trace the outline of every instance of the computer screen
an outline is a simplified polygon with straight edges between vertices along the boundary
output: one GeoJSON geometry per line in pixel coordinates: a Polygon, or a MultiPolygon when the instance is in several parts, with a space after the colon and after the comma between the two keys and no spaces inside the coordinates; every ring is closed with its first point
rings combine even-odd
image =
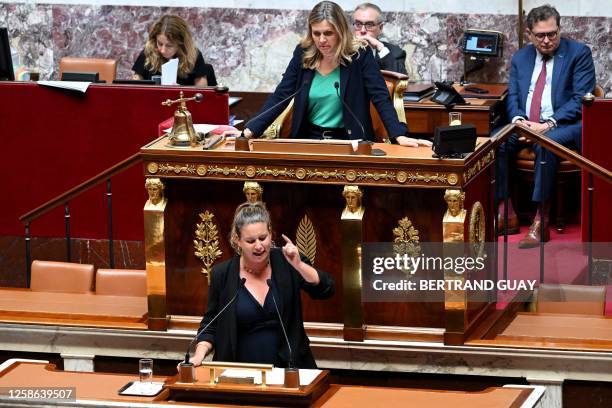
{"type": "Polygon", "coordinates": [[[498,56],[501,48],[501,33],[471,30],[467,30],[464,34],[463,45],[463,52],[466,54],[476,54],[483,55],[498,56]]]}
{"type": "Polygon", "coordinates": [[[15,80],[13,67],[9,40],[8,33],[8,29],[0,26],[0,80],[4,80],[13,81],[15,80]]]}

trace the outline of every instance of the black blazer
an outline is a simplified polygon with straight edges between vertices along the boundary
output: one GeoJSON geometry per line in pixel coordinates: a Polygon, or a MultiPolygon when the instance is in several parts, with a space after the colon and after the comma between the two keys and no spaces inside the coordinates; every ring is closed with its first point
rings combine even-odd
{"type": "MultiPolygon", "coordinates": [[[[297,270],[292,267],[285,258],[280,248],[272,248],[270,254],[270,260],[272,271],[272,278],[279,294],[277,301],[283,323],[287,331],[287,335],[291,344],[295,366],[299,368],[316,368],[316,364],[309,346],[309,340],[304,330],[300,290],[303,289],[312,299],[325,299],[331,297],[335,289],[333,277],[324,272],[317,270],[320,280],[319,285],[311,285],[304,280],[297,270]]],[[[201,322],[199,331],[227,304],[237,291],[240,283],[240,259],[238,255],[213,267],[211,284],[208,294],[208,304],[206,312],[201,322]]],[[[236,310],[236,301],[203,333],[198,336],[198,342],[207,341],[213,344],[215,350],[213,360],[218,361],[236,361],[237,337],[236,310]]],[[[289,361],[289,351],[280,328],[279,329],[279,343],[278,360],[283,362],[286,367],[289,361]]],[[[302,260],[307,262],[307,258],[302,256],[302,260]]]]}
{"type": "MultiPolygon", "coordinates": [[[[359,139],[364,138],[359,124],[347,109],[347,104],[355,115],[362,122],[365,132],[365,139],[375,141],[370,113],[370,101],[372,101],[380,116],[391,139],[408,133],[406,123],[399,122],[396,112],[390,99],[388,90],[370,48],[363,46],[352,58],[351,63],[340,64],[340,95],[346,104],[343,108],[343,120],[349,134],[348,139],[359,139]]],[[[267,100],[260,112],[264,113],[248,122],[246,126],[256,135],[261,135],[270,124],[279,116],[289,103],[289,101],[265,113],[265,111],[297,91],[304,83],[303,87],[295,97],[292,119],[291,138],[303,137],[307,134],[308,122],[307,114],[308,110],[308,95],[314,75],[314,69],[305,69],[302,65],[304,49],[298,45],[280,83],[274,92],[267,100]]]]}
{"type": "Polygon", "coordinates": [[[390,52],[381,59],[377,53],[376,56],[376,60],[378,63],[381,70],[386,70],[400,73],[407,74],[406,67],[405,68],[406,55],[405,51],[398,46],[387,42],[382,41],[383,44],[390,52]]]}

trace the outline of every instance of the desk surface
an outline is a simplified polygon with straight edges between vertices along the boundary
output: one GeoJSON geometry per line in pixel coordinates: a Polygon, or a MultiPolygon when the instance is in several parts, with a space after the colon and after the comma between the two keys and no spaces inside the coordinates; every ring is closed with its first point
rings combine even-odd
{"type": "MultiPolygon", "coordinates": [[[[402,406],[414,406],[466,408],[493,407],[519,407],[534,392],[534,388],[491,388],[478,392],[427,390],[333,385],[313,406],[329,408],[341,407],[402,406]]],[[[44,363],[16,362],[0,373],[0,386],[6,389],[22,387],[76,387],[76,400],[100,401],[99,405],[92,401],[91,406],[103,406],[103,401],[111,401],[115,403],[124,403],[126,407],[131,403],[144,403],[170,405],[177,404],[167,400],[168,393],[164,391],[156,397],[138,397],[117,395],[117,390],[130,381],[136,380],[136,375],[56,371],[52,366],[44,363]]],[[[0,402],[8,400],[7,395],[1,395],[0,402]]],[[[154,378],[155,381],[164,381],[166,378],[154,378]]],[[[214,406],[229,406],[218,403],[214,406]]]]}
{"type": "Polygon", "coordinates": [[[97,295],[92,293],[82,294],[51,292],[38,292],[27,289],[3,288],[0,291],[0,321],[6,322],[66,324],[70,325],[146,329],[147,307],[147,297],[141,297],[97,295]]]}

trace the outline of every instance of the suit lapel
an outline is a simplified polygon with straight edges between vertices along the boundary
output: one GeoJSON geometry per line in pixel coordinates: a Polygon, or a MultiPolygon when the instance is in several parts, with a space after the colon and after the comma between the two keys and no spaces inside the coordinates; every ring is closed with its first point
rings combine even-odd
{"type": "Polygon", "coordinates": [[[532,45],[527,56],[526,63],[528,70],[525,72],[529,72],[530,74],[525,76],[522,81],[523,81],[521,89],[523,89],[523,93],[522,97],[523,101],[523,108],[526,104],[529,92],[529,88],[531,83],[531,74],[533,72],[537,55],[536,48],[532,45]]]}
{"type": "Polygon", "coordinates": [[[567,42],[562,38],[560,44],[554,55],[554,60],[552,77],[551,88],[551,101],[554,110],[556,107],[556,90],[562,72],[564,68],[565,58],[567,50],[567,42]]]}
{"type": "Polygon", "coordinates": [[[284,257],[280,250],[275,252],[271,260],[273,273],[272,278],[275,284],[277,291],[274,296],[277,300],[278,306],[283,321],[286,321],[287,312],[286,310],[286,306],[290,300],[289,296],[291,296],[291,286],[290,273],[284,266],[284,257]]]}

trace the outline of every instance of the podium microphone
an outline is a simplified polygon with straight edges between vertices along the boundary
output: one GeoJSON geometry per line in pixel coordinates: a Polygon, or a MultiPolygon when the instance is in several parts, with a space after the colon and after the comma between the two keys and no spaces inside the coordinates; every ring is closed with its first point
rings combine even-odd
{"type": "MultiPolygon", "coordinates": [[[[281,105],[297,95],[305,86],[312,81],[309,79],[305,79],[300,86],[296,91],[280,101],[272,106],[266,109],[252,118],[245,124],[244,129],[248,128],[248,124],[255,119],[257,119],[281,105]]],[[[244,130],[243,130],[240,137],[244,137],[244,130]]]]}
{"type": "Polygon", "coordinates": [[[199,336],[201,334],[207,330],[214,321],[223,314],[224,311],[234,302],[238,295],[239,291],[245,284],[247,278],[241,278],[240,283],[238,287],[232,297],[222,309],[200,330],[196,334],[189,344],[186,352],[184,361],[179,364],[179,371],[181,379],[181,382],[193,382],[195,381],[193,373],[193,364],[189,362],[190,356],[190,350],[193,345],[199,336]]]}
{"type": "Polygon", "coordinates": [[[267,279],[266,282],[270,289],[273,301],[280,325],[282,329],[284,336],[289,352],[289,366],[285,370],[285,387],[290,388],[299,388],[299,370],[294,367],[293,354],[292,350],[282,318],[273,292],[271,279],[267,279]]]}
{"type": "Polygon", "coordinates": [[[350,107],[342,98],[340,94],[339,89],[340,85],[337,81],[333,83],[336,90],[336,92],[340,100],[344,106],[349,112],[354,119],[360,127],[362,134],[362,140],[367,141],[364,127],[362,123],[355,114],[350,107]]]}

